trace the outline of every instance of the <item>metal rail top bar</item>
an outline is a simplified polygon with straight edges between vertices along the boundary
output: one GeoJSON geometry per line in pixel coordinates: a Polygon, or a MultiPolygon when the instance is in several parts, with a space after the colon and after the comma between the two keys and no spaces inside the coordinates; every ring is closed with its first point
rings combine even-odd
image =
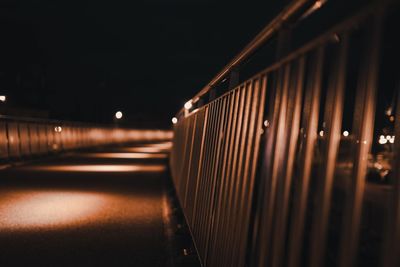
{"type": "MultiPolygon", "coordinates": [[[[12,121],[26,123],[41,123],[45,124],[47,123],[54,124],[62,126],[66,126],[70,125],[83,127],[102,128],[107,128],[114,129],[116,124],[105,124],[88,122],[74,121],[60,120],[41,118],[21,117],[5,115],[0,115],[0,121],[12,121]]],[[[120,125],[116,128],[123,130],[147,131],[167,131],[169,130],[154,128],[135,128],[125,125],[120,125]]]]}
{"type": "MultiPolygon", "coordinates": [[[[228,64],[198,93],[192,98],[193,102],[196,102],[200,97],[208,92],[213,86],[224,78],[230,71],[241,63],[246,59],[258,48],[263,45],[266,41],[270,39],[273,34],[292,16],[302,9],[306,3],[313,2],[309,0],[293,0],[289,5],[284,8],[282,12],[275,17],[245,48],[228,64]]],[[[315,2],[319,0],[315,0],[315,2]]]]}

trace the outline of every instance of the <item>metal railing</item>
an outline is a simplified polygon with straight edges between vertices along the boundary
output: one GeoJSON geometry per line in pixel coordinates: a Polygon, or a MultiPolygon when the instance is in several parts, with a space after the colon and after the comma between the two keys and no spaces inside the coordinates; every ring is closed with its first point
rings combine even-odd
{"type": "Polygon", "coordinates": [[[111,126],[99,125],[95,125],[87,123],[83,123],[62,121],[21,118],[5,116],[0,116],[0,160],[4,161],[24,159],[30,157],[62,152],[70,150],[94,146],[139,141],[167,140],[172,138],[172,132],[159,130],[140,130],[119,128],[111,126]]]}
{"type": "MultiPolygon", "coordinates": [[[[211,101],[181,111],[177,116],[179,120],[174,127],[174,144],[170,160],[171,170],[176,190],[199,255],[204,266],[341,266],[398,266],[400,251],[400,185],[399,142],[395,142],[395,136],[400,136],[400,87],[399,73],[393,69],[398,63],[398,47],[395,39],[399,10],[397,1],[370,1],[339,21],[332,27],[295,49],[276,47],[280,54],[277,60],[256,75],[211,101]],[[386,107],[385,98],[391,99],[390,105],[386,107]]],[[[275,31],[282,47],[300,26],[296,22],[302,19],[312,21],[312,17],[303,18],[322,5],[306,1],[296,1],[282,12],[295,11],[286,16],[278,15],[280,24],[286,23],[285,29],[278,28],[275,20],[265,28],[275,31]]],[[[192,99],[193,103],[214,89],[213,82],[192,99]]],[[[233,70],[230,63],[215,79],[219,80],[233,70]]],[[[239,55],[249,56],[255,48],[250,47],[239,55]]],[[[269,33],[261,39],[257,46],[268,41],[269,33]]]]}

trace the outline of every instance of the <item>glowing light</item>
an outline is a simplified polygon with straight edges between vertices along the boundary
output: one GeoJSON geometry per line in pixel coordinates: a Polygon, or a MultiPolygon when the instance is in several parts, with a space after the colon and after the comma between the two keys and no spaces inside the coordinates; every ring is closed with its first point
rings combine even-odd
{"type": "Polygon", "coordinates": [[[270,124],[268,120],[265,120],[264,123],[263,123],[266,128],[269,127],[270,124]]]}
{"type": "Polygon", "coordinates": [[[117,111],[115,114],[115,118],[119,120],[120,119],[123,117],[123,113],[121,111],[117,111]]]}
{"type": "Polygon", "coordinates": [[[36,166],[26,167],[26,169],[34,171],[49,171],[72,172],[162,172],[166,170],[166,165],[141,165],[136,165],[66,165],[44,166],[36,166]]]}
{"type": "Polygon", "coordinates": [[[377,161],[375,164],[374,162],[374,167],[380,170],[384,167],[379,163],[377,161]]]}
{"type": "Polygon", "coordinates": [[[317,10],[321,8],[327,1],[328,0],[317,0],[301,17],[301,19],[303,19],[307,17],[313,13],[317,10]]]}
{"type": "Polygon", "coordinates": [[[54,128],[54,131],[58,133],[61,133],[62,131],[62,127],[60,126],[58,126],[54,128]]]}
{"type": "Polygon", "coordinates": [[[390,143],[393,144],[395,140],[395,136],[392,136],[389,140],[390,143]]]}
{"type": "Polygon", "coordinates": [[[192,100],[190,100],[184,104],[184,108],[187,110],[189,110],[193,107],[192,100]]]}
{"type": "Polygon", "coordinates": [[[386,140],[390,140],[391,138],[390,134],[389,136],[388,134],[386,137],[386,140]]]}
{"type": "Polygon", "coordinates": [[[6,102],[7,97],[4,95],[0,95],[0,101],[2,102],[6,102]]]}
{"type": "Polygon", "coordinates": [[[319,133],[319,134],[322,138],[324,135],[324,131],[321,130],[319,133]]]}
{"type": "Polygon", "coordinates": [[[344,131],[343,134],[343,136],[348,137],[349,136],[349,132],[348,131],[344,131]]]}
{"type": "Polygon", "coordinates": [[[388,107],[386,110],[386,112],[385,112],[387,116],[391,116],[392,114],[392,107],[388,107]]]}
{"type": "Polygon", "coordinates": [[[382,145],[387,143],[389,141],[383,136],[381,136],[381,137],[378,142],[380,143],[378,144],[382,144],[382,145]]]}
{"type": "Polygon", "coordinates": [[[314,5],[314,7],[313,5],[314,9],[318,9],[322,7],[322,5],[327,1],[325,0],[317,0],[314,5]]]}
{"type": "Polygon", "coordinates": [[[172,123],[175,124],[178,122],[178,119],[175,117],[172,118],[172,123]]]}
{"type": "Polygon", "coordinates": [[[394,122],[395,119],[394,116],[390,116],[389,118],[390,122],[394,122]]]}

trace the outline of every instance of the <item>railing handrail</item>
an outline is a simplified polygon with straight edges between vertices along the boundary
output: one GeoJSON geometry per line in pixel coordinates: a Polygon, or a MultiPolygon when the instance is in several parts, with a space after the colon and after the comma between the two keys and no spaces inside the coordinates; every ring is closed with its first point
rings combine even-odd
{"type": "Polygon", "coordinates": [[[119,125],[108,123],[98,123],[90,122],[76,121],[62,120],[46,118],[29,117],[21,116],[16,116],[4,115],[0,114],[0,120],[21,122],[26,123],[41,123],[45,124],[47,123],[61,125],[59,126],[68,125],[89,127],[100,128],[114,128],[125,129],[132,129],[138,131],[155,131],[159,130],[164,131],[167,129],[157,128],[134,128],[133,126],[125,125],[119,125]]]}
{"type": "MultiPolygon", "coordinates": [[[[271,38],[274,33],[276,33],[287,20],[303,8],[305,4],[310,3],[310,0],[294,0],[289,4],[269,23],[264,27],[256,37],[245,46],[240,53],[235,56],[215,77],[192,98],[192,101],[195,102],[202,96],[211,90],[213,86],[219,82],[230,72],[239,65],[251,55],[260,47],[267,41],[271,38]]],[[[315,0],[315,2],[319,0],[315,0]]]]}

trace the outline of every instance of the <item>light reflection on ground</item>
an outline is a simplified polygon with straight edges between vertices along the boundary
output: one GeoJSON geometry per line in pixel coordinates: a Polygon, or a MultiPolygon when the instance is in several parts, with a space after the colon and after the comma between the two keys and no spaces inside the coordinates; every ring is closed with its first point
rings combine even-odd
{"type": "Polygon", "coordinates": [[[46,229],[46,230],[89,225],[94,223],[98,224],[102,224],[123,222],[129,224],[145,223],[147,221],[157,220],[160,215],[154,208],[160,201],[159,197],[154,197],[142,195],[130,196],[117,194],[77,191],[53,191],[31,190],[22,190],[11,192],[1,192],[0,201],[0,233],[3,231],[38,229],[46,229]]]}
{"type": "Polygon", "coordinates": [[[165,153],[170,151],[172,147],[172,142],[163,142],[165,143],[146,144],[148,145],[139,146],[127,147],[122,149],[121,151],[124,152],[145,153],[165,153]]]}
{"type": "Polygon", "coordinates": [[[24,228],[51,227],[60,227],[87,220],[96,216],[96,213],[100,212],[105,199],[101,194],[84,192],[74,192],[64,191],[60,192],[32,191],[29,192],[23,191],[12,194],[2,194],[0,204],[0,230],[19,229],[24,228]]]}
{"type": "Polygon", "coordinates": [[[35,166],[25,167],[24,170],[35,171],[44,171],[67,172],[162,172],[166,170],[166,166],[164,164],[156,165],[140,165],[135,165],[61,165],[39,166],[41,165],[35,166]]]}
{"type": "Polygon", "coordinates": [[[163,159],[168,157],[168,155],[167,154],[159,153],[150,153],[152,154],[146,153],[86,153],[82,154],[79,154],[80,157],[89,158],[100,158],[121,159],[163,159]]]}

